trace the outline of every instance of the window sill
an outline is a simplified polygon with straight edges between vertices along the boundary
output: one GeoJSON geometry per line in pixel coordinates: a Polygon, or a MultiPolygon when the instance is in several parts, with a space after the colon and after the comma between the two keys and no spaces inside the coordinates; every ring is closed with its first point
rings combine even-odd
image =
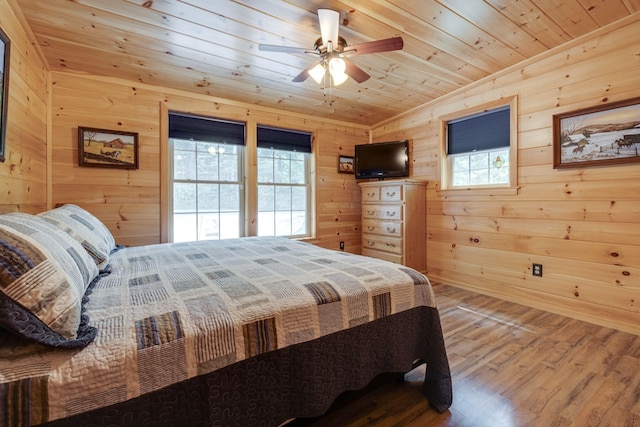
{"type": "Polygon", "coordinates": [[[307,236],[304,236],[300,237],[292,237],[291,239],[293,240],[305,242],[309,243],[314,244],[318,243],[319,241],[320,240],[315,237],[307,236]]]}
{"type": "Polygon", "coordinates": [[[518,187],[463,187],[459,188],[437,190],[438,197],[468,197],[481,196],[485,197],[500,196],[514,196],[518,194],[518,187]]]}

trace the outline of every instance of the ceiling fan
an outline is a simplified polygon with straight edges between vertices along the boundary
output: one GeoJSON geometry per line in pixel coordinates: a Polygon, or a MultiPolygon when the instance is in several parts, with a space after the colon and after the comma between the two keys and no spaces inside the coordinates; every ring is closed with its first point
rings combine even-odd
{"type": "Polygon", "coordinates": [[[350,77],[360,84],[369,79],[370,75],[347,59],[349,56],[398,50],[403,49],[403,41],[402,37],[396,37],[348,46],[346,40],[338,35],[340,15],[337,11],[326,9],[318,9],[318,14],[321,33],[321,37],[316,40],[313,49],[265,44],[259,44],[258,49],[262,51],[302,54],[310,54],[320,57],[319,61],[311,65],[294,78],[292,82],[301,82],[311,76],[317,83],[321,83],[328,70],[333,81],[333,85],[338,86],[350,77]]]}

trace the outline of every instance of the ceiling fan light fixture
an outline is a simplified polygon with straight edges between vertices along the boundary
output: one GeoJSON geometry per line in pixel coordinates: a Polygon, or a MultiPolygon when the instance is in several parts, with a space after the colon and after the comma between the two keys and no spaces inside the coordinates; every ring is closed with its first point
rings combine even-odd
{"type": "Polygon", "coordinates": [[[322,63],[318,63],[315,67],[311,69],[308,73],[313,79],[316,83],[321,84],[323,80],[326,71],[324,66],[322,63]]]}
{"type": "Polygon", "coordinates": [[[329,61],[329,68],[331,73],[333,74],[335,73],[344,74],[346,70],[346,65],[345,61],[341,58],[337,57],[333,58],[329,61]]]}
{"type": "Polygon", "coordinates": [[[348,75],[345,73],[346,69],[346,63],[342,58],[336,57],[329,60],[329,71],[333,80],[334,85],[338,86],[343,83],[348,79],[348,75]]]}
{"type": "Polygon", "coordinates": [[[334,86],[338,86],[345,82],[348,78],[348,75],[343,73],[344,74],[332,74],[332,78],[333,80],[334,86]]]}
{"type": "Polygon", "coordinates": [[[323,46],[327,47],[329,42],[332,42],[335,47],[338,43],[339,19],[340,14],[336,11],[328,9],[318,9],[318,13],[319,21],[322,37],[323,46]]]}
{"type": "Polygon", "coordinates": [[[329,74],[330,72],[333,79],[333,85],[338,86],[345,82],[349,77],[345,72],[347,69],[347,65],[342,58],[332,58],[329,61],[329,74]]]}

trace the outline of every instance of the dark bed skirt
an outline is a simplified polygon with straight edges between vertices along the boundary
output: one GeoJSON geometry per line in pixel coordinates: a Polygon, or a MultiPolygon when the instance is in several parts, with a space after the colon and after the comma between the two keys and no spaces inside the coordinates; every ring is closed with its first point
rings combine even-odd
{"type": "Polygon", "coordinates": [[[380,373],[409,371],[417,360],[427,364],[423,391],[431,406],[441,413],[447,410],[452,403],[452,389],[450,373],[437,308],[418,307],[318,339],[257,356],[119,404],[47,423],[42,426],[130,426],[134,427],[181,426],[277,426],[288,419],[319,416],[326,412],[334,400],[344,391],[361,389],[380,373]]]}

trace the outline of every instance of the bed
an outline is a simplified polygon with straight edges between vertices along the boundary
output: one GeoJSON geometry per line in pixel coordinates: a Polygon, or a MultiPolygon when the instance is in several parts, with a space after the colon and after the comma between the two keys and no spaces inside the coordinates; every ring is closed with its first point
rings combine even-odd
{"type": "Polygon", "coordinates": [[[0,216],[0,426],[66,426],[253,425],[277,426],[293,418],[321,416],[341,392],[362,388],[378,374],[390,372],[404,373],[422,362],[427,364],[423,391],[430,405],[442,413],[450,406],[452,397],[450,373],[434,294],[427,278],[415,270],[376,259],[321,248],[310,244],[279,237],[253,237],[229,240],[163,244],[124,248],[118,247],[106,227],[87,211],[71,204],[36,215],[13,213],[0,216]]]}

